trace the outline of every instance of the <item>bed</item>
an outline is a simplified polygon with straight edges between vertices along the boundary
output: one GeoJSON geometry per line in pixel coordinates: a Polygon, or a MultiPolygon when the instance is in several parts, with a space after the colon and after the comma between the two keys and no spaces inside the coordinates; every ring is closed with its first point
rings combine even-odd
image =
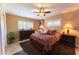
{"type": "Polygon", "coordinates": [[[45,53],[51,50],[52,50],[52,48],[55,44],[55,43],[59,41],[60,37],[60,33],[57,31],[52,30],[54,31],[49,31],[46,33],[35,33],[30,36],[30,40],[32,45],[33,45],[39,50],[43,53],[45,53]]]}

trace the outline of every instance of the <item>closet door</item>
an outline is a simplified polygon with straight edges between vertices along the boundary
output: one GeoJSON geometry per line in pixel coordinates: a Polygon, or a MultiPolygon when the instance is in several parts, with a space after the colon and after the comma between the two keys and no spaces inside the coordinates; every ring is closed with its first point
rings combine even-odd
{"type": "Polygon", "coordinates": [[[6,32],[6,15],[2,4],[0,4],[0,54],[3,55],[5,54],[5,50],[7,37],[6,32]]]}
{"type": "Polygon", "coordinates": [[[1,54],[1,4],[0,6],[0,56],[1,54]]]}

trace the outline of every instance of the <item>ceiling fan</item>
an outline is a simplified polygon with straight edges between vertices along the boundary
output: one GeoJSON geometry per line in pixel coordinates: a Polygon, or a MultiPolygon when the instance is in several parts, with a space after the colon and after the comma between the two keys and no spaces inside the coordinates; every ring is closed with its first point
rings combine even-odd
{"type": "Polygon", "coordinates": [[[51,13],[51,11],[47,9],[43,8],[38,9],[40,10],[34,10],[34,13],[37,13],[37,16],[45,16],[45,14],[50,13],[51,13]]]}

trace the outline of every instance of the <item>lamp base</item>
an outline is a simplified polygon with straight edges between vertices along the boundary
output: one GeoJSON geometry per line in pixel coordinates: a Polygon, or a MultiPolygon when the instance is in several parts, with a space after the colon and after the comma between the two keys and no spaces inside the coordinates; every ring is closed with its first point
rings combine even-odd
{"type": "Polygon", "coordinates": [[[69,30],[68,28],[67,33],[69,36],[69,30]]]}

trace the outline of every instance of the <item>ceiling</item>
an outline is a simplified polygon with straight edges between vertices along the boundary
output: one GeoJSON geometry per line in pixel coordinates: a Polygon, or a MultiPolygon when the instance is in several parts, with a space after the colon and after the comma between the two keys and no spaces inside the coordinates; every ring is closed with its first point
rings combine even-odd
{"type": "Polygon", "coordinates": [[[75,3],[76,4],[68,3],[43,3],[45,4],[41,3],[43,4],[39,3],[38,4],[36,3],[3,3],[3,4],[5,8],[6,13],[7,13],[19,16],[31,18],[36,19],[40,19],[51,16],[57,15],[63,13],[67,13],[73,11],[79,10],[79,4],[75,3]],[[36,15],[38,14],[34,13],[33,14],[33,10],[38,9],[41,7],[43,7],[48,9],[51,10],[51,13],[45,15],[47,16],[41,17],[36,15]]]}

